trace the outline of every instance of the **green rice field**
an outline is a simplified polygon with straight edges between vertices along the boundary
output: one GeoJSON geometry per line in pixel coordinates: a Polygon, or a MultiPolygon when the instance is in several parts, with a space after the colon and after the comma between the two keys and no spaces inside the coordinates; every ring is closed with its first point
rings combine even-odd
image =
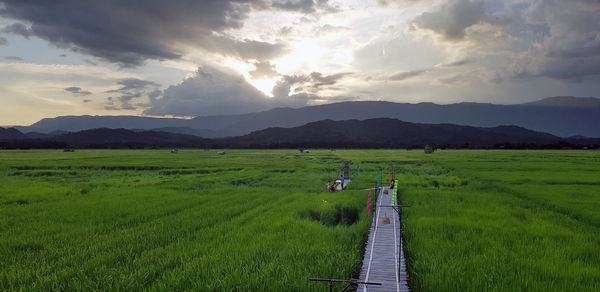
{"type": "Polygon", "coordinates": [[[328,291],[327,284],[307,281],[311,277],[345,279],[358,278],[372,217],[366,211],[368,188],[374,187],[378,170],[387,181],[392,167],[398,180],[398,201],[411,207],[404,210],[402,219],[410,286],[413,291],[600,291],[600,151],[438,151],[432,154],[401,150],[312,150],[308,154],[295,150],[227,150],[225,155],[217,155],[216,150],[183,150],[174,155],[165,150],[78,150],[72,153],[54,150],[0,151],[0,290],[43,291],[47,290],[122,291],[149,290],[240,291],[328,291]],[[352,160],[352,181],[345,192],[325,192],[327,180],[335,178],[343,160],[352,160]],[[356,166],[360,166],[360,178],[356,174],[356,166]]]}

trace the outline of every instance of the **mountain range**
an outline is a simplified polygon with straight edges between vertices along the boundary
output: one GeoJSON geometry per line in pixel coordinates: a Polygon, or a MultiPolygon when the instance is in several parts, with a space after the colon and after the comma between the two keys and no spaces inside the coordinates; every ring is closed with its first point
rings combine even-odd
{"type": "Polygon", "coordinates": [[[230,137],[244,135],[253,131],[276,127],[296,127],[309,123],[328,119],[338,121],[355,119],[362,120],[377,118],[391,118],[416,123],[445,123],[481,127],[491,127],[503,125],[513,125],[548,133],[561,137],[581,136],[588,137],[600,137],[600,99],[592,97],[571,97],[563,96],[546,98],[535,102],[509,105],[503,105],[483,103],[459,103],[444,105],[432,103],[398,103],[379,101],[365,101],[345,102],[296,108],[278,108],[261,112],[236,115],[202,116],[190,119],[141,117],[135,116],[64,116],[43,119],[29,126],[14,127],[24,133],[36,132],[41,136],[52,132],[61,133],[79,131],[98,128],[122,128],[137,131],[151,130],[200,136],[208,138],[230,137]]]}
{"type": "Polygon", "coordinates": [[[562,138],[549,134],[530,130],[516,126],[477,127],[448,124],[433,124],[411,123],[389,118],[377,118],[365,120],[348,120],[342,121],[324,120],[308,123],[302,126],[289,128],[276,127],[255,131],[245,135],[226,138],[208,139],[192,135],[155,131],[136,131],[124,129],[93,129],[39,138],[38,132],[33,137],[28,134],[23,134],[15,129],[0,129],[0,147],[7,148],[132,148],[159,147],[218,148],[395,148],[421,148],[427,145],[434,145],[445,148],[554,148],[574,147],[579,148],[600,148],[600,139],[582,138],[562,138]]]}

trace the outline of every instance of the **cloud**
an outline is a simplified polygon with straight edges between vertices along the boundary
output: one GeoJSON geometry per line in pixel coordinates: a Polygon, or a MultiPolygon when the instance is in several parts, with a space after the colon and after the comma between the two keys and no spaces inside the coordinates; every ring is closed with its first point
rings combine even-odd
{"type": "Polygon", "coordinates": [[[20,57],[16,56],[5,56],[4,58],[5,60],[14,61],[21,62],[19,61],[24,61],[24,59],[20,57]]]}
{"type": "Polygon", "coordinates": [[[158,89],[160,85],[154,82],[135,78],[130,78],[128,79],[124,79],[117,82],[121,87],[117,89],[107,91],[107,93],[118,93],[116,97],[112,96],[107,99],[107,106],[111,109],[136,110],[139,107],[148,107],[155,98],[161,94],[160,90],[158,89]],[[136,100],[137,104],[131,104],[136,100]],[[114,103],[118,101],[118,105],[114,103]]]}
{"type": "Polygon", "coordinates": [[[469,58],[465,58],[459,60],[447,63],[440,65],[443,67],[458,67],[474,63],[477,60],[469,58]]]}
{"type": "Polygon", "coordinates": [[[2,37],[0,37],[0,46],[8,46],[9,44],[8,40],[6,38],[2,37]]]}
{"type": "Polygon", "coordinates": [[[93,66],[97,66],[98,65],[97,63],[92,61],[88,59],[84,59],[83,61],[88,64],[93,66]]]}
{"type": "Polygon", "coordinates": [[[310,80],[312,81],[312,85],[310,85],[314,88],[319,88],[323,86],[332,85],[337,83],[338,81],[346,76],[353,74],[349,72],[346,72],[329,75],[323,75],[322,73],[318,72],[312,72],[310,75],[310,80]]]}
{"type": "Polygon", "coordinates": [[[88,103],[92,101],[93,100],[87,99],[82,100],[83,103],[88,103]]]}
{"type": "MultiPolygon", "coordinates": [[[[8,33],[20,35],[26,38],[30,37],[32,33],[30,28],[21,23],[16,23],[6,26],[0,30],[1,31],[5,33],[8,33]]],[[[5,15],[5,11],[1,10],[0,11],[0,16],[4,16],[5,15]]]]}
{"type": "Polygon", "coordinates": [[[182,83],[168,87],[163,93],[161,98],[152,98],[149,107],[144,113],[150,115],[197,116],[206,115],[239,114],[260,111],[282,106],[291,107],[297,107],[307,105],[308,97],[300,96],[290,97],[286,96],[268,97],[248,83],[243,76],[214,67],[205,66],[199,68],[193,77],[185,79],[182,83]]]}
{"type": "Polygon", "coordinates": [[[273,97],[278,97],[283,98],[289,96],[293,86],[297,84],[302,84],[310,79],[305,75],[284,75],[281,80],[278,81],[272,90],[273,97]]]}
{"type": "MultiPolygon", "coordinates": [[[[501,2],[485,0],[458,0],[454,1],[444,1],[441,5],[419,15],[409,24],[413,31],[423,31],[431,33],[441,46],[454,53],[453,57],[460,61],[443,64],[437,67],[449,69],[470,64],[476,59],[480,70],[492,76],[497,74],[502,77],[491,79],[498,80],[529,78],[547,78],[569,82],[580,82],[586,78],[600,75],[600,24],[597,20],[600,13],[600,2],[584,0],[564,1],[505,1],[501,2]]],[[[448,78],[439,79],[450,83],[461,78],[448,78]]]]}
{"type": "Polygon", "coordinates": [[[277,1],[273,1],[269,6],[276,9],[280,10],[301,12],[306,14],[318,12],[316,11],[319,10],[325,13],[334,13],[342,11],[339,7],[330,4],[328,0],[279,0],[277,1]]]}
{"type": "Polygon", "coordinates": [[[66,87],[68,88],[64,88],[64,90],[70,92],[74,94],[81,95],[88,95],[93,94],[89,91],[85,91],[81,89],[83,88],[77,87],[66,87]]]}
{"type": "Polygon", "coordinates": [[[348,27],[342,26],[335,26],[328,24],[324,24],[326,25],[319,26],[314,28],[313,31],[318,34],[329,33],[336,33],[349,31],[352,30],[348,27]]]}
{"type": "Polygon", "coordinates": [[[402,72],[395,74],[389,77],[388,80],[395,81],[400,81],[414,77],[418,76],[429,71],[428,69],[420,69],[422,70],[417,70],[402,72]]]}
{"type": "Polygon", "coordinates": [[[423,0],[377,0],[378,4],[384,6],[386,6],[392,3],[394,3],[404,5],[411,5],[416,3],[423,0]]]}
{"type": "Polygon", "coordinates": [[[484,2],[477,0],[457,0],[448,2],[439,7],[439,9],[432,12],[424,12],[413,20],[413,24],[420,29],[429,30],[442,37],[443,39],[453,41],[465,39],[465,33],[466,29],[478,23],[488,21],[484,9],[484,2]]]}
{"type": "MultiPolygon", "coordinates": [[[[269,2],[258,0],[189,0],[173,1],[151,0],[142,2],[114,0],[99,1],[89,0],[65,0],[50,4],[44,1],[3,0],[4,7],[0,9],[0,16],[21,21],[4,27],[2,31],[21,35],[25,37],[35,36],[43,39],[59,47],[90,55],[125,66],[138,66],[148,59],[162,60],[178,58],[193,49],[201,49],[211,53],[228,55],[246,59],[265,59],[284,53],[285,45],[247,39],[238,39],[225,32],[241,28],[252,9],[269,9],[269,2]]],[[[313,2],[309,1],[296,4],[296,1],[278,1],[272,4],[290,10],[298,9],[302,10],[311,2],[313,6],[323,6],[322,1],[313,2]]]]}
{"type": "Polygon", "coordinates": [[[264,79],[274,77],[279,75],[276,70],[274,65],[267,61],[261,61],[254,63],[255,69],[255,70],[249,72],[249,76],[250,75],[252,79],[264,79]]]}
{"type": "Polygon", "coordinates": [[[510,65],[512,76],[517,78],[528,77],[544,77],[572,82],[579,82],[588,77],[600,75],[600,24],[597,17],[600,13],[600,2],[594,1],[577,0],[568,2],[558,1],[550,1],[534,2],[520,13],[513,15],[518,30],[529,33],[523,36],[533,35],[539,31],[544,32],[526,52],[515,57],[510,65]]]}
{"type": "Polygon", "coordinates": [[[274,97],[283,98],[300,94],[305,94],[304,97],[310,99],[321,98],[316,96],[318,92],[324,89],[331,89],[331,86],[336,84],[343,78],[352,74],[353,73],[348,72],[336,73],[338,74],[324,75],[319,72],[313,72],[307,75],[285,75],[277,82],[272,91],[274,97]],[[290,95],[291,91],[295,94],[290,95]]]}
{"type": "Polygon", "coordinates": [[[299,11],[305,13],[310,13],[315,11],[315,4],[313,0],[286,0],[284,1],[276,1],[272,3],[272,6],[278,9],[284,10],[295,11],[299,11]]]}

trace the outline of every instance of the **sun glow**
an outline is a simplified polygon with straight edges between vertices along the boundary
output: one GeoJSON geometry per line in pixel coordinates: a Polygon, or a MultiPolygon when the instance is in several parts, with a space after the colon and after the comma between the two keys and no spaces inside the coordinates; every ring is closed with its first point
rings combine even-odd
{"type": "MultiPolygon", "coordinates": [[[[310,72],[314,70],[314,63],[322,57],[324,53],[324,49],[320,47],[316,41],[311,39],[304,39],[295,43],[291,52],[281,58],[269,61],[276,67],[277,72],[310,72]]],[[[249,73],[257,68],[253,64],[233,59],[228,59],[224,62],[226,66],[242,74],[247,82],[267,96],[273,97],[272,92],[273,88],[282,77],[278,76],[264,79],[254,79],[249,73]]]]}
{"type": "Polygon", "coordinates": [[[231,68],[242,74],[246,81],[254,87],[269,97],[273,97],[272,92],[273,88],[281,77],[280,76],[264,79],[254,79],[250,76],[249,72],[255,70],[255,66],[251,64],[244,62],[236,60],[228,59],[225,64],[226,66],[231,68]]]}
{"type": "Polygon", "coordinates": [[[285,72],[296,71],[301,71],[310,70],[311,64],[315,61],[320,59],[323,54],[323,48],[320,47],[315,40],[305,39],[295,44],[291,53],[279,59],[273,60],[272,62],[276,67],[277,69],[285,72]]]}
{"type": "Polygon", "coordinates": [[[247,81],[253,86],[266,95],[270,97],[273,97],[272,92],[273,87],[275,86],[280,77],[274,77],[269,79],[257,80],[249,79],[249,78],[245,76],[247,81]]]}

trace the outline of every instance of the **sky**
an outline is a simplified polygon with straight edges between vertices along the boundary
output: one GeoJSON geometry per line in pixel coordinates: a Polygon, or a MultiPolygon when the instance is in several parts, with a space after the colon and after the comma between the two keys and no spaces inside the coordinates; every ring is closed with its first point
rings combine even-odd
{"type": "Polygon", "coordinates": [[[478,102],[502,104],[524,103],[552,96],[599,96],[600,82],[600,0],[350,0],[346,1],[324,0],[55,0],[0,0],[0,125],[28,125],[44,118],[68,115],[129,115],[163,117],[187,117],[255,112],[278,107],[297,107],[345,101],[378,100],[409,103],[432,102],[443,104],[462,102],[478,102]]]}

